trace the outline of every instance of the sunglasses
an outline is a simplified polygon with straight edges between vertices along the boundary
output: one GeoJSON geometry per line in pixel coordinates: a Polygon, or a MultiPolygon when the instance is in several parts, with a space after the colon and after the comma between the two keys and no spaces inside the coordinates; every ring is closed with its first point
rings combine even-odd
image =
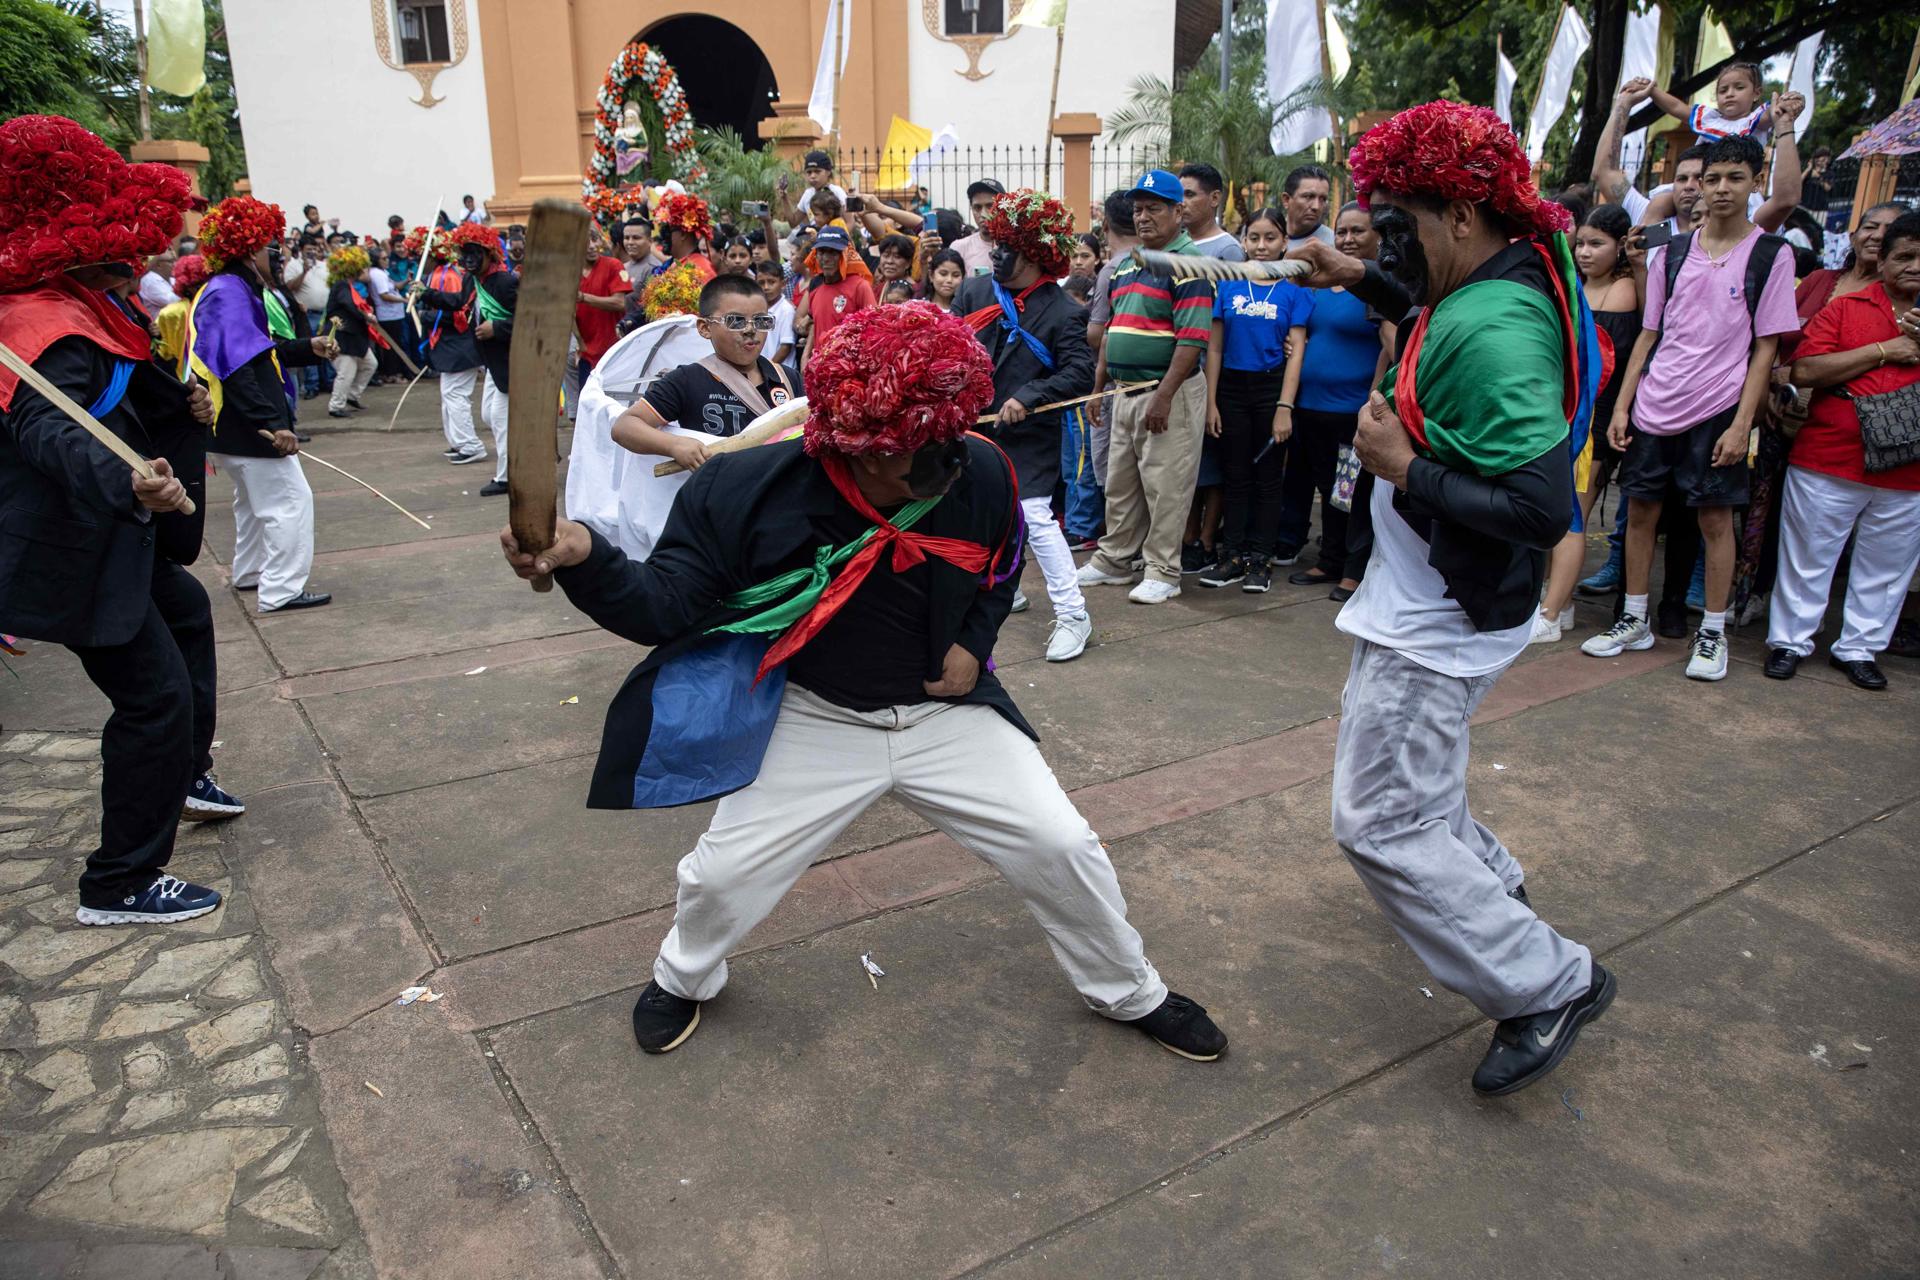
{"type": "Polygon", "coordinates": [[[776,318],[767,312],[750,317],[737,313],[730,313],[724,316],[712,318],[729,330],[735,332],[745,332],[750,329],[764,333],[773,331],[776,327],[776,318]]]}

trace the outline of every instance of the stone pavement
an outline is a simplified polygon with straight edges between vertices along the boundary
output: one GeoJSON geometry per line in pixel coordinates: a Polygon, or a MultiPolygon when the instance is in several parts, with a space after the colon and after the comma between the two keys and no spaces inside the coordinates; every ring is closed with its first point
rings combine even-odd
{"type": "MultiPolygon", "coordinates": [[[[854,824],[753,937],[692,1042],[663,1059],[635,1052],[626,1015],[672,913],[673,871],[711,809],[593,814],[581,805],[605,704],[637,652],[505,574],[493,541],[506,507],[473,494],[487,476],[440,461],[432,388],[421,388],[387,436],[388,388],[348,430],[320,426],[314,446],[430,520],[430,535],[319,467],[316,588],[336,593],[331,608],[261,619],[222,584],[232,536],[225,479],[211,481],[208,553],[194,570],[214,593],[222,676],[219,770],[251,810],[233,824],[185,829],[175,870],[233,890],[221,913],[173,930],[82,930],[71,923],[72,878],[91,837],[102,705],[65,652],[36,644],[0,682],[0,1144],[0,1276],[360,1277],[1407,1275],[1898,1276],[1920,1255],[1920,1128],[1912,1110],[1920,1013],[1912,851],[1920,836],[1920,664],[1888,661],[1893,690],[1869,696],[1814,662],[1788,685],[1760,678],[1758,636],[1737,637],[1733,676],[1713,687],[1683,680],[1678,643],[1604,663],[1563,644],[1530,650],[1480,711],[1472,770],[1474,809],[1519,852],[1538,908],[1620,973],[1621,998],[1547,1085],[1495,1102],[1465,1088],[1488,1025],[1430,979],[1384,924],[1327,835],[1331,746],[1348,655],[1322,591],[1189,592],[1157,610],[1094,592],[1095,647],[1072,665],[1044,664],[1045,609],[1010,619],[997,656],[1055,771],[1108,842],[1148,949],[1174,986],[1207,1003],[1235,1043],[1220,1065],[1189,1064],[1083,1010],[1013,895],[906,807],[885,800],[854,824]],[[395,1006],[416,982],[445,998],[395,1006]]],[[[1603,620],[1583,602],[1579,637],[1603,620]]]]}

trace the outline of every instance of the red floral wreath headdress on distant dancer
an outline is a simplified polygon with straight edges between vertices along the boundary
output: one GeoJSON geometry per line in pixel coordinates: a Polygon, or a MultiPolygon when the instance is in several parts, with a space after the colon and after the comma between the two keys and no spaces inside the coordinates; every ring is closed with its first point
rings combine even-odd
{"type": "Polygon", "coordinates": [[[285,215],[277,204],[266,203],[249,196],[233,196],[222,201],[207,213],[198,231],[202,252],[213,270],[222,270],[228,263],[245,261],[260,250],[281,239],[286,229],[285,215]]]}
{"type": "Polygon", "coordinates": [[[711,241],[713,231],[708,204],[700,197],[689,194],[668,192],[658,201],[654,212],[656,226],[676,228],[700,241],[711,241]]]}
{"type": "Polygon", "coordinates": [[[807,388],[810,413],[804,428],[804,448],[810,456],[823,453],[899,455],[963,436],[993,397],[992,361],[970,328],[961,320],[932,303],[912,302],[860,310],[846,318],[821,340],[808,365],[807,388]]]}
{"type": "Polygon", "coordinates": [[[1065,274],[1069,268],[1075,237],[1072,215],[1061,202],[1043,192],[1031,189],[1021,189],[997,196],[990,211],[981,222],[979,230],[994,243],[1013,249],[1034,262],[1044,277],[1056,277],[1065,274]]]}
{"type": "Polygon", "coordinates": [[[504,263],[504,253],[497,233],[490,228],[478,223],[465,222],[457,225],[436,238],[436,250],[444,242],[450,250],[450,260],[457,261],[461,250],[470,245],[484,250],[494,264],[504,263]]]}
{"type": "Polygon", "coordinates": [[[172,269],[171,284],[176,294],[187,297],[210,278],[210,272],[204,256],[198,253],[185,255],[177,259],[172,269]]]}
{"type": "Polygon", "coordinates": [[[184,212],[199,203],[184,172],[170,166],[148,163],[130,165],[101,139],[73,121],[59,116],[25,115],[0,124],[0,290],[14,290],[36,284],[69,268],[108,262],[140,263],[165,249],[182,230],[184,212]]]}
{"type": "Polygon", "coordinates": [[[1374,190],[1489,205],[1517,230],[1542,236],[1570,228],[1570,214],[1560,205],[1543,201],[1533,180],[1531,166],[1516,135],[1491,109],[1442,100],[1404,110],[1367,132],[1350,151],[1349,163],[1358,200],[1365,209],[1374,190]]]}
{"type": "MultiPolygon", "coordinates": [[[[421,224],[408,232],[402,243],[401,252],[405,257],[418,261],[425,249],[429,229],[421,224]]],[[[452,262],[457,260],[457,247],[449,242],[449,232],[444,231],[433,238],[433,258],[439,262],[452,262]]]]}

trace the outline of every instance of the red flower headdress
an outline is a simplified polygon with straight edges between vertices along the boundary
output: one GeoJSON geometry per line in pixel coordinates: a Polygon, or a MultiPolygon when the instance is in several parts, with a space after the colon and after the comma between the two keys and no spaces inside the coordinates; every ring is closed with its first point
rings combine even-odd
{"type": "Polygon", "coordinates": [[[233,196],[222,201],[207,213],[198,231],[202,252],[212,269],[218,271],[230,262],[244,261],[260,250],[280,239],[285,233],[286,221],[279,205],[266,203],[249,196],[233,196]]]}
{"type": "Polygon", "coordinates": [[[1020,189],[998,196],[978,229],[994,243],[1013,249],[1034,262],[1044,276],[1054,277],[1066,274],[1070,263],[1075,234],[1072,214],[1057,200],[1043,192],[1030,189],[1020,189]]]}
{"type": "MultiPolygon", "coordinates": [[[[408,232],[402,242],[401,251],[404,256],[417,261],[425,250],[429,229],[421,224],[408,232]]],[[[449,232],[443,231],[433,239],[433,257],[440,262],[453,262],[457,257],[457,247],[449,243],[449,232]]]]}
{"type": "Polygon", "coordinates": [[[811,456],[824,453],[899,455],[964,435],[993,396],[991,357],[964,322],[932,303],[916,302],[865,309],[848,317],[822,339],[806,370],[810,415],[804,427],[804,447],[811,456]]]}
{"type": "Polygon", "coordinates": [[[210,273],[205,257],[198,253],[185,255],[177,259],[172,270],[171,282],[175,293],[186,298],[208,280],[210,273]]]}
{"type": "Polygon", "coordinates": [[[656,226],[676,228],[700,241],[710,240],[713,233],[708,204],[703,198],[689,194],[668,192],[659,200],[655,213],[656,226]]]}
{"type": "Polygon", "coordinates": [[[0,290],[13,290],[36,284],[69,268],[107,262],[138,262],[163,251],[183,227],[183,213],[198,201],[184,172],[162,164],[128,164],[98,137],[65,117],[26,114],[0,125],[0,290]]]}
{"type": "Polygon", "coordinates": [[[1404,110],[1364,134],[1350,152],[1349,161],[1357,197],[1365,209],[1374,190],[1444,199],[1460,199],[1489,206],[1520,231],[1543,235],[1568,229],[1572,222],[1564,207],[1543,201],[1535,185],[1525,151],[1509,126],[1489,109],[1441,100],[1404,110]]]}
{"type": "Polygon", "coordinates": [[[480,248],[488,254],[491,261],[497,264],[504,261],[504,253],[497,233],[490,228],[478,223],[465,222],[457,225],[436,238],[436,251],[444,242],[449,253],[448,261],[457,261],[461,250],[470,245],[480,248]]]}

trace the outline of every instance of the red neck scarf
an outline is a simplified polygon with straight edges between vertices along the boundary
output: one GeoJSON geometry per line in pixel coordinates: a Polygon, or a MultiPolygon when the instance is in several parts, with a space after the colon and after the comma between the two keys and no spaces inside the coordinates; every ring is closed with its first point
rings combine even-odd
{"type": "Polygon", "coordinates": [[[374,345],[384,349],[391,349],[392,345],[386,333],[380,323],[370,301],[361,294],[357,288],[350,284],[349,291],[356,307],[364,316],[369,339],[374,345]]]}
{"type": "MultiPolygon", "coordinates": [[[[146,360],[150,354],[150,336],[113,303],[104,291],[82,287],[62,272],[36,287],[0,295],[0,340],[28,364],[34,363],[56,340],[78,335],[113,354],[133,360],[146,360]]],[[[0,366],[0,410],[10,409],[19,379],[11,370],[0,366]]]]}
{"type": "MultiPolygon", "coordinates": [[[[983,332],[989,325],[1001,319],[1004,313],[997,300],[992,304],[970,313],[963,317],[964,321],[977,333],[983,332]]],[[[1043,276],[1014,297],[1014,306],[1017,313],[1023,311],[1025,302],[1030,295],[1050,278],[1043,276]]]]}

